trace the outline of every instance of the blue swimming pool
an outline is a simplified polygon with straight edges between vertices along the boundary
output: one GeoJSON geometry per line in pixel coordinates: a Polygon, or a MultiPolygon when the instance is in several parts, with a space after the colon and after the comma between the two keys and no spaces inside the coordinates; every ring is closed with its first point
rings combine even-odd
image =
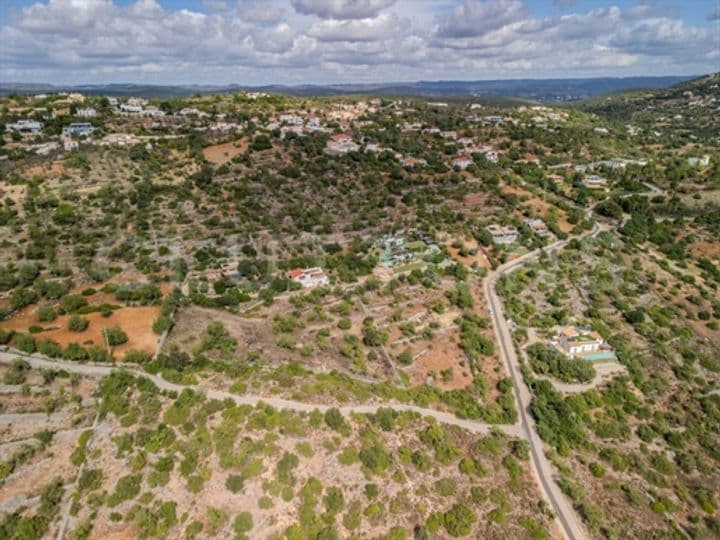
{"type": "Polygon", "coordinates": [[[582,359],[590,361],[612,360],[616,360],[616,356],[613,352],[603,351],[604,352],[593,353],[586,355],[582,356],[582,359]]]}

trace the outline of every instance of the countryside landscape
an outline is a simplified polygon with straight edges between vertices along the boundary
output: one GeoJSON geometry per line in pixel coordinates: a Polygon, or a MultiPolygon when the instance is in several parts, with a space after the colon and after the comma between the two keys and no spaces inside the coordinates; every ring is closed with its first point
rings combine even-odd
{"type": "MultiPolygon", "coordinates": [[[[0,98],[0,539],[236,538],[241,539],[531,539],[720,538],[720,71],[702,75],[607,82],[607,92],[571,78],[513,82],[291,85],[195,86],[172,83],[127,85],[1,84],[0,98]]],[[[386,13],[373,2],[297,2],[292,9],[334,23],[347,16],[346,30],[386,13]]],[[[59,9],[65,0],[17,7],[26,18],[36,9],[59,9]]],[[[451,16],[495,3],[463,2],[451,16]]],[[[9,23],[0,30],[21,41],[19,31],[9,23]]]]}

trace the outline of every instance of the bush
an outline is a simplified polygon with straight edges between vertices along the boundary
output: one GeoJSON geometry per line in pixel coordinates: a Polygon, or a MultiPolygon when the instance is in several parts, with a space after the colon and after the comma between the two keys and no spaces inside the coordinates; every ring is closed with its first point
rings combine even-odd
{"type": "Polygon", "coordinates": [[[139,475],[127,475],[119,479],[116,485],[115,490],[109,497],[107,501],[108,506],[112,507],[116,506],[124,501],[134,499],[140,492],[140,488],[142,477],[139,475]]]}
{"type": "Polygon", "coordinates": [[[467,536],[471,531],[473,525],[477,519],[476,513],[469,508],[461,504],[455,504],[450,510],[444,513],[443,518],[443,523],[448,533],[454,537],[467,536]]]}
{"type": "Polygon", "coordinates": [[[115,346],[123,344],[128,341],[128,336],[121,328],[117,327],[103,329],[103,333],[107,341],[110,346],[115,346]]]}
{"type": "Polygon", "coordinates": [[[40,340],[36,344],[37,352],[46,356],[53,358],[60,356],[62,354],[62,350],[59,344],[53,340],[49,338],[45,338],[40,340]]]}
{"type": "Polygon", "coordinates": [[[57,313],[52,307],[48,306],[41,306],[37,312],[37,320],[41,322],[46,322],[55,320],[57,317],[57,313]]]}
{"type": "Polygon", "coordinates": [[[74,314],[69,318],[68,325],[68,330],[75,332],[81,332],[86,330],[89,324],[89,321],[80,315],[74,314]]]}
{"type": "Polygon", "coordinates": [[[234,475],[229,475],[226,481],[225,485],[227,489],[233,493],[241,492],[244,488],[244,479],[241,475],[237,475],[233,474],[234,475]]]}
{"type": "Polygon", "coordinates": [[[19,385],[25,383],[26,374],[30,369],[30,365],[27,361],[18,358],[13,360],[9,369],[5,373],[3,379],[4,384],[11,385],[19,385]]]}
{"type": "Polygon", "coordinates": [[[151,355],[145,351],[131,349],[126,352],[123,358],[124,362],[139,364],[141,365],[149,363],[152,359],[151,355]]]}
{"type": "Polygon", "coordinates": [[[169,316],[164,315],[160,315],[154,322],[152,328],[154,333],[161,335],[172,326],[172,321],[169,316]]]}
{"type": "Polygon", "coordinates": [[[541,343],[535,343],[527,348],[527,352],[532,369],[537,373],[542,374],[548,374],[553,376],[564,382],[589,382],[595,377],[596,373],[594,367],[587,360],[569,358],[553,348],[541,343]]]}
{"type": "Polygon", "coordinates": [[[332,429],[336,431],[340,432],[344,434],[349,432],[349,427],[346,423],[341,412],[336,408],[333,407],[327,410],[324,416],[325,423],[332,429]]]}
{"type": "Polygon", "coordinates": [[[236,516],[233,524],[233,528],[237,536],[237,537],[244,538],[246,533],[250,531],[253,526],[253,522],[251,514],[248,512],[242,512],[236,516]]]}
{"type": "Polygon", "coordinates": [[[81,295],[75,294],[71,294],[63,297],[60,302],[63,310],[68,313],[71,313],[76,311],[83,307],[88,305],[87,300],[81,295]]]}
{"type": "Polygon", "coordinates": [[[16,334],[13,340],[15,348],[16,348],[23,352],[30,354],[34,353],[36,349],[36,344],[35,340],[32,336],[25,334],[16,334]]]}

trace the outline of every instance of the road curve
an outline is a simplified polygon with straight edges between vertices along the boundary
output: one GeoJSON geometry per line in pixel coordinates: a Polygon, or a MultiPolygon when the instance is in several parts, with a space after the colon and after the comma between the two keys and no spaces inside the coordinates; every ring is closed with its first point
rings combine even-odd
{"type": "MultiPolygon", "coordinates": [[[[200,388],[195,386],[175,384],[166,380],[159,376],[120,366],[92,364],[84,364],[55,360],[33,355],[13,352],[0,352],[0,364],[10,364],[15,358],[23,358],[34,368],[63,369],[69,372],[91,377],[103,377],[121,369],[133,375],[149,378],[159,389],[178,392],[188,389],[204,394],[207,398],[220,400],[231,399],[236,403],[255,406],[261,402],[276,408],[292,410],[298,412],[326,411],[331,405],[308,403],[280,398],[254,395],[242,395],[220,390],[200,388]]],[[[379,403],[375,404],[337,406],[343,414],[374,414],[379,408],[390,408],[397,411],[411,411],[426,417],[431,417],[444,424],[457,426],[476,434],[488,434],[495,428],[512,437],[522,437],[519,425],[498,425],[479,422],[472,420],[459,418],[449,413],[407,404],[393,403],[379,403]]]]}
{"type": "Polygon", "coordinates": [[[490,273],[484,282],[484,292],[487,300],[496,337],[507,374],[511,378],[516,401],[519,411],[521,437],[529,442],[534,473],[544,497],[550,504],[565,537],[571,540],[580,540],[588,537],[579,517],[555,480],[552,466],[544,453],[543,444],[536,431],[534,419],[530,413],[531,393],[523,378],[502,303],[496,291],[496,282],[499,277],[515,270],[524,264],[537,258],[541,251],[550,252],[563,248],[570,240],[597,235],[606,228],[596,223],[592,230],[572,238],[555,242],[540,250],[535,250],[500,266],[494,271],[490,273]]]}

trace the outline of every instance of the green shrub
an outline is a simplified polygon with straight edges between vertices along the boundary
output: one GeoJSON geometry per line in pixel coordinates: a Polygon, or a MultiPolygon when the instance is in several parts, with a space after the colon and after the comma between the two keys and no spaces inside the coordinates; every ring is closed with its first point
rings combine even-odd
{"type": "Polygon", "coordinates": [[[68,324],[68,330],[75,332],[82,332],[86,330],[90,322],[85,318],[77,314],[73,314],[69,319],[68,324]]]}
{"type": "Polygon", "coordinates": [[[38,308],[37,315],[37,320],[41,322],[46,322],[55,320],[57,317],[57,313],[52,307],[48,306],[42,306],[38,308]]]}
{"type": "Polygon", "coordinates": [[[126,475],[118,480],[114,491],[108,498],[107,503],[109,507],[113,507],[127,500],[133,499],[140,493],[140,489],[142,478],[140,475],[126,475]]]}
{"type": "Polygon", "coordinates": [[[117,327],[111,327],[103,330],[105,338],[110,346],[115,346],[123,344],[128,341],[128,336],[121,328],[117,327]]]}
{"type": "Polygon", "coordinates": [[[477,517],[474,511],[462,504],[455,504],[451,509],[444,513],[443,518],[443,523],[448,533],[454,537],[460,537],[470,534],[473,525],[476,521],[477,517]]]}
{"type": "Polygon", "coordinates": [[[30,354],[34,353],[36,349],[36,344],[35,340],[32,336],[25,334],[15,334],[13,338],[13,343],[16,348],[21,351],[30,354]]]}

